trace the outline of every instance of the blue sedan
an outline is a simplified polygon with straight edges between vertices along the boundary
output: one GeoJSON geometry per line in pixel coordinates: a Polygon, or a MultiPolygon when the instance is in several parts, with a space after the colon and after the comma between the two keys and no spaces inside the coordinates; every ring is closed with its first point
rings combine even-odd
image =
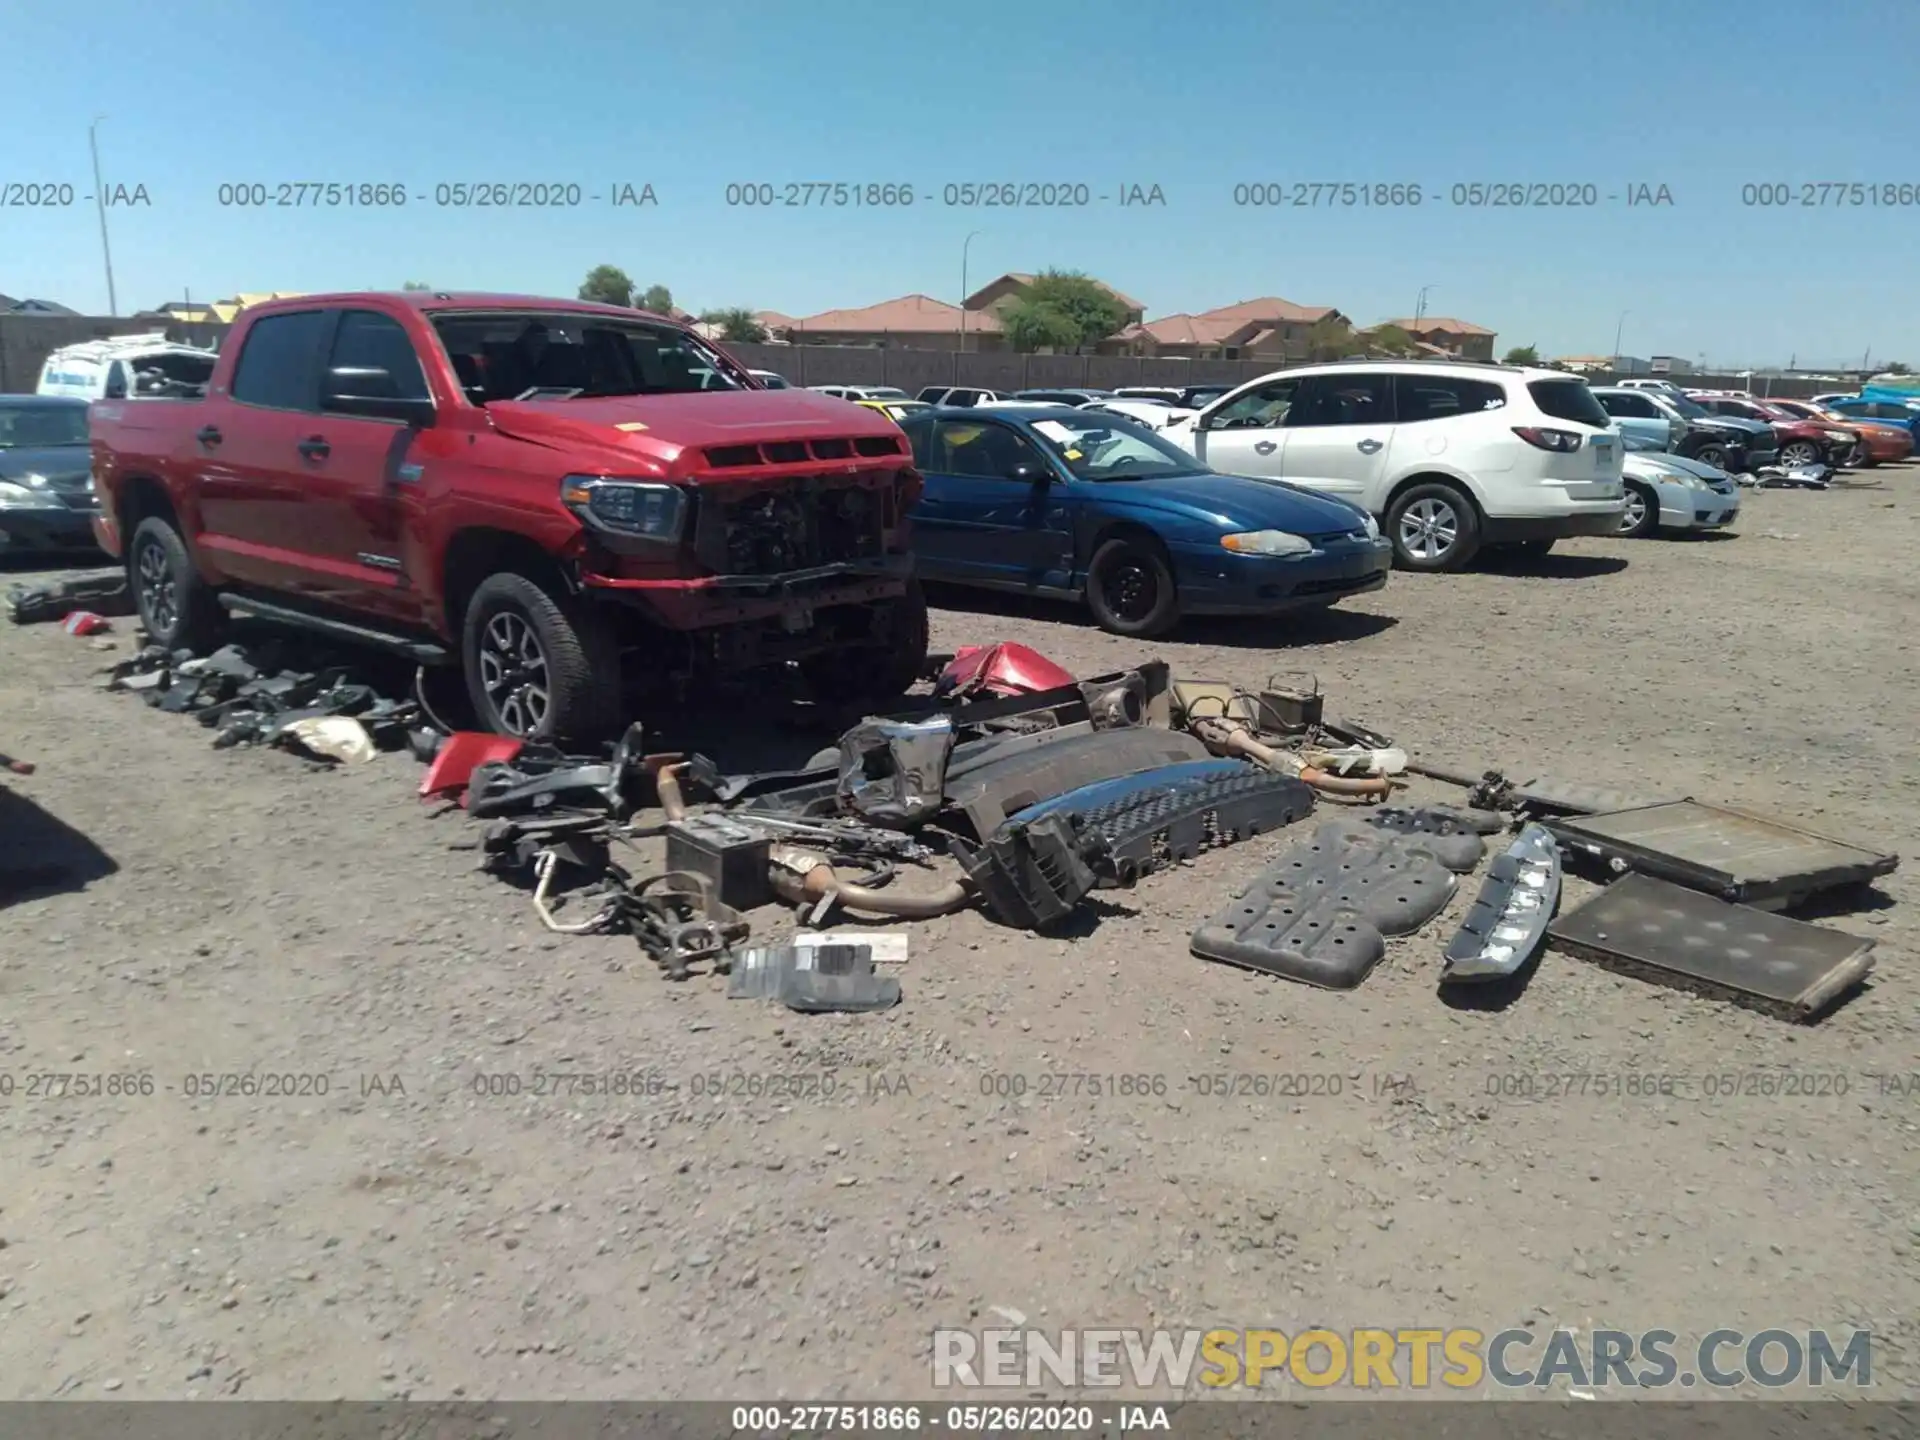
{"type": "Polygon", "coordinates": [[[1104,630],[1133,638],[1163,634],[1184,615],[1264,615],[1331,606],[1346,597],[1382,588],[1387,583],[1391,551],[1372,518],[1355,505],[1283,482],[1218,474],[1146,429],[1120,418],[1077,408],[982,408],[925,411],[902,421],[926,487],[911,516],[917,569],[926,580],[1084,601],[1104,630]]]}

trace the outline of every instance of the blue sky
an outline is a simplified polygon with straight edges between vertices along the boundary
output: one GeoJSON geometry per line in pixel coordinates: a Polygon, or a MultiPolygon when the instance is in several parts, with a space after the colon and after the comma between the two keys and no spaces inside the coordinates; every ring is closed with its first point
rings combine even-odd
{"type": "MultiPolygon", "coordinates": [[[[1763,364],[1920,360],[1920,202],[1890,209],[1743,205],[1743,186],[1837,181],[1920,186],[1920,7],[1907,0],[1690,0],[1257,0],[968,1],[959,5],[713,0],[684,4],[293,0],[246,4],[102,0],[78,10],[11,5],[0,183],[55,182],[93,193],[86,128],[96,114],[107,186],[145,185],[152,203],[108,214],[122,312],[188,293],[397,287],[402,283],[570,294],[593,264],[613,263],[692,309],[736,304],[800,314],[918,291],[957,300],[966,235],[972,286],[1006,270],[1083,269],[1140,298],[1153,316],[1269,294],[1338,307],[1361,322],[1411,314],[1424,285],[1430,314],[1466,317],[1549,353],[1610,353],[1623,311],[1622,351],[1763,364]],[[580,184],[583,197],[650,182],[658,205],[479,211],[435,206],[437,185],[499,180],[580,184]],[[223,209],[221,184],[302,181],[403,184],[412,199],[400,209],[223,209]],[[1001,181],[1085,184],[1094,196],[1158,184],[1164,206],[988,210],[945,203],[947,185],[1001,181]],[[729,182],[910,183],[917,201],[908,209],[728,207],[729,182]],[[1255,181],[1420,184],[1419,208],[1236,206],[1234,186],[1255,181]],[[1452,187],[1477,182],[1594,184],[1597,208],[1519,209],[1451,205],[1452,187]],[[1634,185],[1668,186],[1672,205],[1628,207],[1624,197],[1634,185]]],[[[0,208],[0,291],[106,310],[96,215],[83,198],[67,208],[0,208]]]]}

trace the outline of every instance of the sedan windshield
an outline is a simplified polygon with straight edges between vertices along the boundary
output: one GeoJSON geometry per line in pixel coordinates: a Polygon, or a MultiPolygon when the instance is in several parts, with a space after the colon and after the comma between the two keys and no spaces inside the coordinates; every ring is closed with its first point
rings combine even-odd
{"type": "Polygon", "coordinates": [[[553,400],[684,393],[751,388],[744,372],[693,334],[676,327],[591,314],[544,312],[435,313],[432,322],[469,399],[475,404],[518,399],[553,400]]]}
{"type": "Polygon", "coordinates": [[[1033,422],[1031,428],[1078,479],[1093,481],[1139,480],[1206,472],[1204,467],[1184,451],[1135,424],[1117,419],[1108,421],[1082,411],[1085,418],[1049,418],[1033,422]]]}
{"type": "Polygon", "coordinates": [[[1709,412],[1693,401],[1681,395],[1666,393],[1662,398],[1685,419],[1698,419],[1711,418],[1709,412]]]}
{"type": "Polygon", "coordinates": [[[0,405],[0,449],[18,449],[84,445],[88,443],[88,413],[86,404],[53,404],[37,403],[25,405],[0,405]]]}

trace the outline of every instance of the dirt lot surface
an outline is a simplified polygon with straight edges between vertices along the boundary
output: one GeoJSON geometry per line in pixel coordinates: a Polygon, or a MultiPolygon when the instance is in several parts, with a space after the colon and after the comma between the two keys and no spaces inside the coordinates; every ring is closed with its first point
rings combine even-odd
{"type": "MultiPolygon", "coordinates": [[[[125,620],[113,654],[49,625],[0,628],[0,748],[38,763],[36,776],[4,779],[9,852],[98,846],[100,876],[0,907],[0,1350],[5,1397],[902,1397],[929,1394],[929,1332],[938,1325],[1130,1326],[1608,1326],[1679,1331],[1872,1327],[1877,1394],[1919,1389],[1920,1207],[1916,866],[1883,882],[1884,906],[1828,921],[1880,943],[1871,986],[1818,1027],[1797,1027],[1550,955],[1509,1005],[1456,1009],[1435,994],[1439,951],[1478,881],[1352,993],[1326,993],[1195,960],[1186,934],[1282,842],[1263,839],[1147,880],[1074,941],[1034,939],[968,914],[915,927],[903,1005],[881,1016],[808,1018],[724,996],[722,979],[669,984],[628,939],[548,936],[519,890],[475,872],[471,825],[416,801],[417,766],[402,754],[332,773],[277,752],[214,752],[200,726],[98,689],[97,671],[132,646],[125,620]],[[30,1076],[150,1074],[154,1094],[30,1096],[30,1076]],[[528,1095],[537,1073],[651,1075],[639,1096],[528,1095]],[[294,1076],[294,1096],[187,1097],[189,1075],[294,1076]]],[[[937,645],[1017,638],[1086,675],[1162,654],[1182,676],[1256,682],[1278,669],[1316,671],[1336,712],[1367,721],[1428,761],[1697,795],[1916,851],[1920,467],[1856,492],[1751,494],[1737,539],[1575,543],[1547,560],[1453,577],[1397,576],[1387,590],[1317,622],[1204,627],[1146,652],[1053,609],[1005,606],[937,612],[937,645]]]]}

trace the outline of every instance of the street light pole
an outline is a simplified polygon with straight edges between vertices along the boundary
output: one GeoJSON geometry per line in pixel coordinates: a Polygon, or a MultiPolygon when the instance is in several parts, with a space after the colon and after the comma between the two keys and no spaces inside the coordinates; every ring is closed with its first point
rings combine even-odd
{"type": "Polygon", "coordinates": [[[1616,378],[1620,372],[1621,344],[1624,322],[1629,315],[1630,311],[1622,311],[1617,324],[1615,342],[1612,354],[1614,370],[1616,378]]]}
{"type": "Polygon", "coordinates": [[[95,196],[100,228],[107,285],[109,293],[109,305],[110,315],[117,318],[117,298],[114,282],[106,214],[106,197],[101,177],[96,131],[102,117],[96,117],[89,125],[89,140],[95,184],[95,196]]]}
{"type": "Polygon", "coordinates": [[[1421,288],[1418,295],[1416,307],[1415,323],[1416,327],[1423,321],[1426,308],[1427,297],[1434,285],[1429,284],[1421,288]]]}
{"type": "Polygon", "coordinates": [[[976,231],[968,233],[963,242],[961,285],[960,350],[966,352],[967,318],[966,301],[968,297],[968,254],[972,239],[983,232],[976,231]]]}

